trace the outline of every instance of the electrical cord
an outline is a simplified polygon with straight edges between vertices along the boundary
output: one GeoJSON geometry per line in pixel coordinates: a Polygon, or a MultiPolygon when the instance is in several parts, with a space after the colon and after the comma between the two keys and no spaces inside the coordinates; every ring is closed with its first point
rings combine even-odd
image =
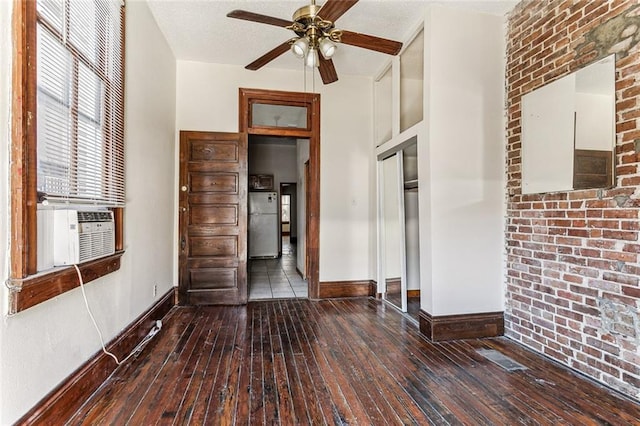
{"type": "Polygon", "coordinates": [[[114,360],[119,367],[135,354],[141,351],[144,346],[159,332],[162,327],[162,322],[158,319],[154,326],[150,331],[132,351],[128,356],[121,361],[117,357],[117,356],[107,350],[104,341],[104,339],[97,323],[89,305],[84,286],[82,275],[80,270],[76,264],[74,264],[78,277],[85,305],[88,313],[97,332],[104,353],[114,359],[114,360]]]}

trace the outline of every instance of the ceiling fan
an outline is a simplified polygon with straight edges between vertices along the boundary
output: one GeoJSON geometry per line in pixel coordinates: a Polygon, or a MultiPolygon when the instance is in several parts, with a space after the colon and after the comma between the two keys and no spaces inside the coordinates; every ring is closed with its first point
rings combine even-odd
{"type": "Polygon", "coordinates": [[[336,28],[334,22],[356,4],[358,0],[328,0],[322,5],[316,5],[315,0],[311,0],[311,3],[296,10],[291,21],[241,10],[235,10],[227,14],[228,17],[282,27],[293,31],[297,36],[284,42],[246,66],[250,70],[256,70],[264,66],[281,55],[290,50],[297,56],[304,59],[306,65],[310,67],[318,67],[323,83],[328,84],[337,81],[338,77],[333,62],[331,58],[337,48],[336,43],[346,44],[391,55],[398,55],[403,43],[391,40],[336,28]]]}

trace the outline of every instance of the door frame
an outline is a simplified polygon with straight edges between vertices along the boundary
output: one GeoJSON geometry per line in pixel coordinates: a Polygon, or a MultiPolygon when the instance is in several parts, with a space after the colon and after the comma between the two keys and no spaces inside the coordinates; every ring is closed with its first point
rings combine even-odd
{"type": "MultiPolygon", "coordinates": [[[[310,196],[309,187],[309,161],[307,160],[304,164],[304,176],[305,212],[305,245],[307,240],[309,240],[309,227],[306,225],[309,221],[310,216],[309,213],[309,194],[310,196]]],[[[304,274],[304,278],[307,278],[307,272],[310,267],[309,262],[309,258],[307,255],[304,260],[305,269],[304,274]]]]}
{"type": "Polygon", "coordinates": [[[239,132],[249,135],[259,135],[292,137],[309,140],[309,175],[307,205],[307,212],[305,252],[307,269],[305,273],[308,283],[309,299],[319,299],[319,229],[320,207],[320,95],[315,93],[289,92],[258,89],[239,88],[239,132]],[[251,121],[252,104],[264,104],[307,107],[307,128],[252,126],[251,121]]]}
{"type": "MultiPolygon", "coordinates": [[[[287,185],[290,186],[295,184],[296,192],[296,205],[292,207],[290,204],[290,215],[291,211],[295,211],[296,221],[298,216],[297,200],[297,196],[298,186],[297,182],[280,182],[279,191],[278,195],[280,199],[279,208],[279,226],[280,232],[279,236],[281,241],[284,235],[282,228],[282,199],[283,195],[290,195],[288,194],[284,194],[283,188],[287,185]]],[[[289,235],[291,238],[291,228],[289,235]]]]}

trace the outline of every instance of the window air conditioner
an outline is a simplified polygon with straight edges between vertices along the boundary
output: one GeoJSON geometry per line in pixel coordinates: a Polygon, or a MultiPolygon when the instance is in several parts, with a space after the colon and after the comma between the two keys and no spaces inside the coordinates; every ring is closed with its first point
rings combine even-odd
{"type": "Polygon", "coordinates": [[[53,237],[53,266],[59,266],[80,263],[110,255],[115,253],[115,230],[113,212],[109,210],[92,211],[70,210],[50,210],[46,212],[52,216],[53,237]]]}

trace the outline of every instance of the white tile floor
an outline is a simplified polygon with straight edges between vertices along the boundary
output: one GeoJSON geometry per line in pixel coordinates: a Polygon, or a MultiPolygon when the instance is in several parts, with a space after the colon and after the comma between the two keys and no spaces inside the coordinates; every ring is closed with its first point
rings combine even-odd
{"type": "Polygon", "coordinates": [[[296,269],[296,246],[289,243],[288,237],[283,237],[282,257],[278,259],[255,259],[249,260],[249,300],[258,300],[284,298],[308,298],[308,288],[307,283],[298,273],[296,269]]]}

